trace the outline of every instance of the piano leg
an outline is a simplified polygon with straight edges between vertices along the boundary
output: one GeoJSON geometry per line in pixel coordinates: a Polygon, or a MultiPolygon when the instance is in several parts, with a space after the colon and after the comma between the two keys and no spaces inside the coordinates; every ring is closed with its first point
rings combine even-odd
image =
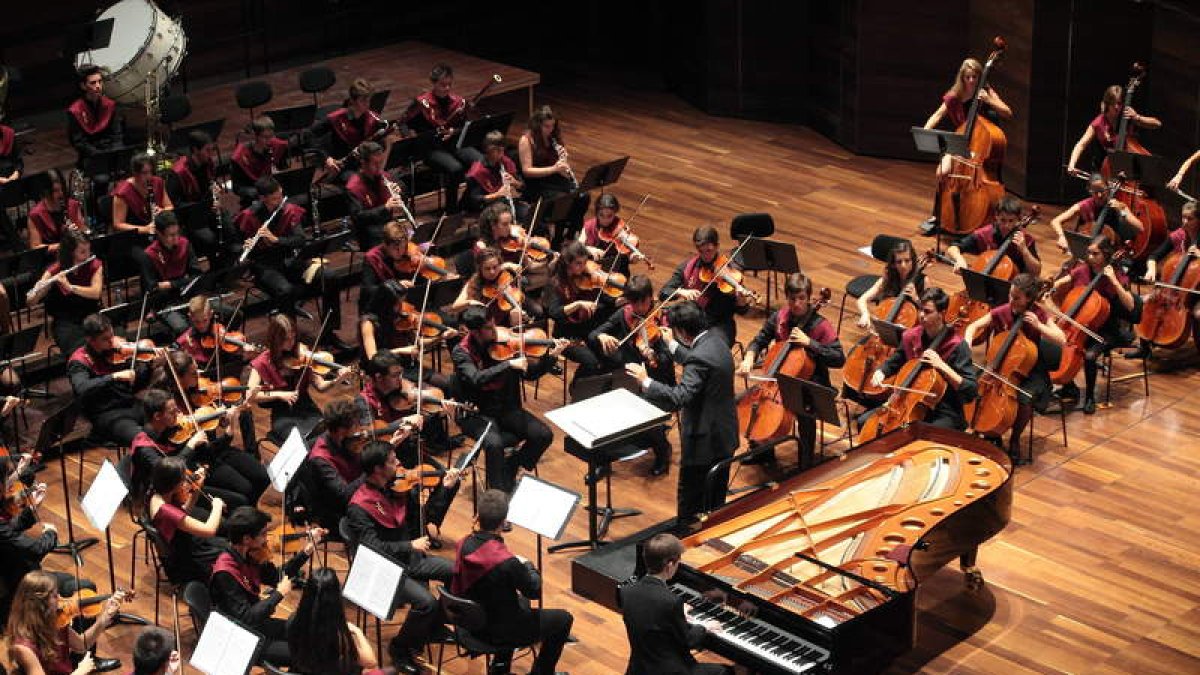
{"type": "Polygon", "coordinates": [[[967,590],[973,592],[980,590],[983,586],[985,582],[981,571],[976,564],[978,548],[974,547],[961,555],[959,561],[961,569],[964,575],[964,582],[967,590]]]}

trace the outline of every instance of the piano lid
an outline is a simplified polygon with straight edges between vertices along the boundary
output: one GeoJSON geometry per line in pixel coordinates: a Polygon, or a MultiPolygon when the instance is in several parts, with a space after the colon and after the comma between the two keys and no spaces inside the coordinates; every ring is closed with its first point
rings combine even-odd
{"type": "MultiPolygon", "coordinates": [[[[1007,457],[988,443],[967,435],[916,425],[855,448],[841,460],[828,462],[714,512],[701,529],[684,540],[686,566],[831,629],[886,602],[891,595],[910,591],[917,587],[909,557],[924,547],[923,537],[958,513],[988,499],[1010,479],[1011,466],[1007,457]]],[[[999,525],[978,534],[974,546],[993,535],[1008,520],[1005,507],[999,525]]],[[[927,572],[914,562],[920,575],[927,572]]]]}

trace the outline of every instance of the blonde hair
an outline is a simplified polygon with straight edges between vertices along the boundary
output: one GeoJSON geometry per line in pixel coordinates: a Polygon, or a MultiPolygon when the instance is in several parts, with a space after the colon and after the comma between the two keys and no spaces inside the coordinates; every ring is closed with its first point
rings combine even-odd
{"type": "Polygon", "coordinates": [[[1121,85],[1111,85],[1105,89],[1101,103],[1101,114],[1107,113],[1112,107],[1121,105],[1123,101],[1124,89],[1121,85]]]}
{"type": "Polygon", "coordinates": [[[956,75],[955,80],[947,93],[961,99],[966,91],[965,77],[968,72],[975,72],[977,76],[982,74],[983,68],[982,64],[976,58],[967,58],[962,63],[956,75]]]}
{"type": "Polygon", "coordinates": [[[35,652],[42,663],[49,663],[55,660],[59,646],[56,624],[52,619],[57,608],[58,591],[56,579],[45,571],[35,570],[26,574],[19,583],[14,593],[6,632],[10,641],[8,649],[11,658],[14,643],[21,640],[33,643],[35,652]]]}

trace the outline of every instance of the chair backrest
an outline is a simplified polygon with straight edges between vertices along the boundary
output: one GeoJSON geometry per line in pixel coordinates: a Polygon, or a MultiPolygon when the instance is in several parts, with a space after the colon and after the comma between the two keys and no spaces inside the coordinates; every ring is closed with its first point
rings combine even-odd
{"type": "Polygon", "coordinates": [[[334,85],[336,81],[336,76],[333,70],[324,66],[317,66],[301,72],[298,77],[299,85],[300,89],[306,93],[314,94],[326,91],[334,85]]]}
{"type": "Polygon", "coordinates": [[[163,124],[172,125],[185,119],[191,114],[192,110],[188,96],[184,94],[173,94],[163,98],[160,104],[160,120],[163,124]]]}
{"type": "Polygon", "coordinates": [[[472,600],[454,595],[444,585],[439,588],[439,602],[447,620],[454,625],[470,632],[475,632],[483,629],[487,624],[486,614],[480,604],[472,600]]]}
{"type": "Polygon", "coordinates": [[[268,82],[259,80],[242,83],[235,89],[235,98],[239,108],[252,110],[265,104],[271,100],[273,96],[272,88],[268,82]]]}
{"type": "Polygon", "coordinates": [[[730,226],[730,235],[731,239],[739,241],[749,236],[760,238],[770,237],[776,231],[772,216],[768,213],[745,213],[734,216],[730,226]]]}
{"type": "Polygon", "coordinates": [[[345,542],[347,553],[352,560],[358,544],[357,539],[349,525],[348,517],[342,516],[338,522],[338,533],[341,539],[345,542]]]}
{"type": "Polygon", "coordinates": [[[184,601],[187,606],[198,631],[202,631],[212,609],[210,593],[206,585],[198,581],[191,581],[184,587],[183,594],[184,601]]]}

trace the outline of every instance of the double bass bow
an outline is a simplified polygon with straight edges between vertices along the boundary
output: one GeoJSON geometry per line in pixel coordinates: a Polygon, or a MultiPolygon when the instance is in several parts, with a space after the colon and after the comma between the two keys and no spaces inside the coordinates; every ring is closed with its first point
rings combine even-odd
{"type": "Polygon", "coordinates": [[[1003,37],[998,36],[993,39],[993,48],[980,74],[966,120],[956,131],[968,139],[969,157],[950,156],[951,170],[941,178],[939,189],[939,223],[943,231],[952,234],[966,234],[980,227],[987,219],[995,203],[1004,196],[1004,185],[996,178],[1006,150],[1007,140],[1003,131],[980,113],[982,92],[986,89],[990,70],[1007,48],[1007,44],[1003,37]]]}

